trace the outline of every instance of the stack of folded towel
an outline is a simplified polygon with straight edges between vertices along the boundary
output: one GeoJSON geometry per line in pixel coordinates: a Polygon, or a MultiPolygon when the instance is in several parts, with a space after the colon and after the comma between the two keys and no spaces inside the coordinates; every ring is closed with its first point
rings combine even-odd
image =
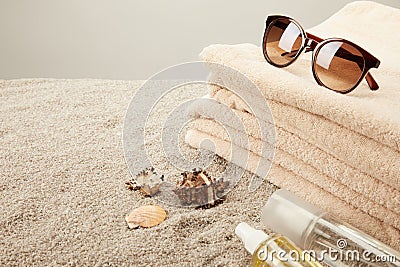
{"type": "Polygon", "coordinates": [[[350,4],[321,24],[307,31],[322,38],[341,37],[355,42],[380,59],[381,66],[371,72],[381,86],[377,92],[370,91],[365,81],[349,95],[342,95],[317,85],[312,76],[310,58],[304,55],[289,67],[282,69],[271,66],[264,60],[261,48],[250,44],[236,45],[213,45],[204,49],[200,56],[204,61],[219,64],[235,69],[247,77],[259,88],[264,98],[252,103],[245,103],[232,89],[245,89],[246,84],[224,72],[212,69],[211,81],[224,86],[212,85],[209,97],[232,109],[244,125],[244,131],[228,123],[221,125],[202,103],[192,106],[190,114],[194,119],[193,126],[186,136],[186,142],[197,149],[205,138],[213,141],[215,152],[226,159],[231,161],[232,151],[249,154],[248,162],[232,162],[257,174],[257,164],[262,156],[261,149],[264,141],[257,126],[259,121],[264,119],[255,116],[257,108],[262,108],[261,102],[266,99],[273,116],[276,134],[275,151],[271,169],[266,179],[275,184],[292,192],[397,249],[400,249],[400,83],[399,52],[400,36],[397,31],[400,25],[400,11],[396,9],[371,2],[357,2],[350,4]],[[248,146],[232,142],[227,133],[228,129],[248,138],[248,146]]]}

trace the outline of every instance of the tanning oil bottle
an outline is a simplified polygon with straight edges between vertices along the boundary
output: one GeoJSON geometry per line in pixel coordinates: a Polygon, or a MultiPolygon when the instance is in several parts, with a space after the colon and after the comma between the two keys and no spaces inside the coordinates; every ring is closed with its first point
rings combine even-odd
{"type": "Polygon", "coordinates": [[[321,265],[315,260],[311,258],[297,247],[293,242],[281,235],[268,235],[263,231],[255,229],[247,224],[242,222],[243,223],[238,224],[235,230],[235,233],[244,244],[247,251],[252,254],[252,267],[265,267],[269,266],[273,267],[277,266],[282,267],[299,267],[303,266],[310,267],[321,267],[321,265]]]}

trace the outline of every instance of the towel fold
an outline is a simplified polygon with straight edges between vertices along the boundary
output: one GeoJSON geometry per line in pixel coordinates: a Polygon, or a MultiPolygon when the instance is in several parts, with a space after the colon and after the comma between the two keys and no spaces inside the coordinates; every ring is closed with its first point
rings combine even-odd
{"type": "MultiPolygon", "coordinates": [[[[324,210],[331,213],[338,218],[353,225],[357,225],[358,228],[376,238],[396,249],[400,249],[400,234],[399,230],[355,208],[312,183],[288,170],[276,164],[272,164],[272,167],[267,179],[278,186],[286,189],[292,192],[324,210]]],[[[244,149],[235,145],[208,134],[193,129],[188,131],[185,137],[185,142],[194,147],[207,149],[212,151],[229,161],[232,161],[231,154],[232,149],[240,153],[248,153],[244,149]],[[202,142],[209,139],[212,143],[207,142],[202,142]]],[[[234,163],[243,168],[251,172],[255,173],[260,160],[259,156],[254,153],[250,152],[248,162],[239,161],[234,163]]]]}
{"type": "MultiPolygon", "coordinates": [[[[277,147],[273,162],[278,165],[290,171],[330,193],[352,206],[361,210],[378,219],[382,218],[384,222],[400,230],[400,217],[398,211],[398,206],[387,200],[390,206],[394,208],[396,212],[377,203],[366,194],[362,194],[352,189],[346,185],[346,182],[352,179],[339,177],[331,178],[321,173],[312,166],[307,164],[281,149],[277,147]]],[[[229,143],[231,143],[230,137],[223,127],[214,121],[207,119],[199,119],[195,121],[192,129],[194,129],[229,143]]],[[[261,157],[260,151],[261,141],[250,136],[249,141],[250,150],[256,157],[261,157]]],[[[236,132],[237,135],[242,135],[242,138],[248,138],[245,133],[236,132]]],[[[232,143],[237,147],[244,149],[247,149],[238,144],[232,143]]],[[[304,155],[308,151],[298,151],[304,155]]],[[[289,146],[293,143],[287,139],[289,146]]],[[[234,129],[230,129],[231,131],[235,131],[234,129]]]]}
{"type": "MultiPolygon", "coordinates": [[[[301,165],[309,165],[314,168],[317,172],[341,183],[347,186],[351,189],[396,213],[400,215],[400,192],[392,187],[352,167],[320,149],[313,144],[280,127],[276,127],[276,144],[276,148],[295,157],[300,160],[301,165]]],[[[194,123],[193,128],[205,132],[210,132],[215,136],[221,139],[228,141],[225,130],[217,122],[215,115],[223,112],[224,108],[223,104],[213,110],[209,109],[205,102],[198,101],[187,110],[191,117],[197,119],[194,123]],[[211,118],[209,120],[199,118],[211,118]]],[[[250,114],[239,110],[233,109],[237,117],[243,125],[245,132],[241,132],[227,120],[224,127],[230,127],[230,131],[236,132],[236,136],[240,136],[239,140],[249,139],[249,143],[248,147],[242,147],[260,155],[262,150],[262,139],[256,118],[250,114]]],[[[235,145],[241,146],[237,142],[235,145]]]]}
{"type": "MultiPolygon", "coordinates": [[[[327,153],[368,175],[382,181],[391,187],[400,188],[400,152],[394,150],[372,139],[357,133],[343,126],[326,119],[326,118],[310,113],[295,107],[286,105],[269,99],[268,103],[274,118],[275,125],[294,134],[311,143],[327,153]]],[[[250,113],[255,109],[259,108],[256,102],[251,103],[251,108],[243,102],[241,98],[226,89],[216,86],[211,91],[211,96],[218,101],[232,108],[250,113]]],[[[257,118],[248,115],[246,120],[251,120],[250,125],[256,125],[257,118]]]]}

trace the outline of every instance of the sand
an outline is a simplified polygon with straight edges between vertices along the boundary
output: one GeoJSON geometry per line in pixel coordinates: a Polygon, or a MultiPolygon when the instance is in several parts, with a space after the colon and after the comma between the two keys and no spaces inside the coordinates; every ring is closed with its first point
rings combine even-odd
{"type": "MultiPolygon", "coordinates": [[[[242,220],[262,229],[260,211],[268,197],[277,188],[266,182],[254,193],[249,193],[247,189],[250,174],[247,172],[223,203],[209,209],[179,208],[162,203],[153,198],[147,198],[136,191],[130,191],[125,188],[125,183],[131,176],[124,158],[122,143],[122,132],[125,113],[129,103],[142,81],[71,80],[34,79],[22,80],[0,81],[0,160],[1,164],[0,195],[0,265],[19,266],[35,265],[42,266],[67,265],[72,266],[159,266],[250,266],[250,257],[234,233],[235,226],[242,220]],[[167,219],[155,228],[129,230],[124,218],[134,208],[147,204],[158,204],[167,210],[167,219]]],[[[214,175],[224,170],[227,163],[215,156],[210,171],[214,175]]],[[[161,150],[154,144],[151,154],[157,164],[163,162],[161,150]]],[[[196,161],[196,151],[182,144],[182,149],[196,161]]],[[[150,126],[149,130],[155,142],[160,133],[150,126]]],[[[190,98],[190,92],[182,92],[179,97],[190,98]]]]}

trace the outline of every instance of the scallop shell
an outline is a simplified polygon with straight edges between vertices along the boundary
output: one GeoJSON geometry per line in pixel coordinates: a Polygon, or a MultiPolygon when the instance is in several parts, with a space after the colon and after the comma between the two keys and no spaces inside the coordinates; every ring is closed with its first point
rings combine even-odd
{"type": "Polygon", "coordinates": [[[166,216],[166,211],[162,208],[158,206],[152,205],[146,205],[135,209],[125,218],[128,224],[129,228],[136,228],[140,226],[142,227],[146,227],[146,228],[155,226],[159,224],[165,220],[166,216]]]}

